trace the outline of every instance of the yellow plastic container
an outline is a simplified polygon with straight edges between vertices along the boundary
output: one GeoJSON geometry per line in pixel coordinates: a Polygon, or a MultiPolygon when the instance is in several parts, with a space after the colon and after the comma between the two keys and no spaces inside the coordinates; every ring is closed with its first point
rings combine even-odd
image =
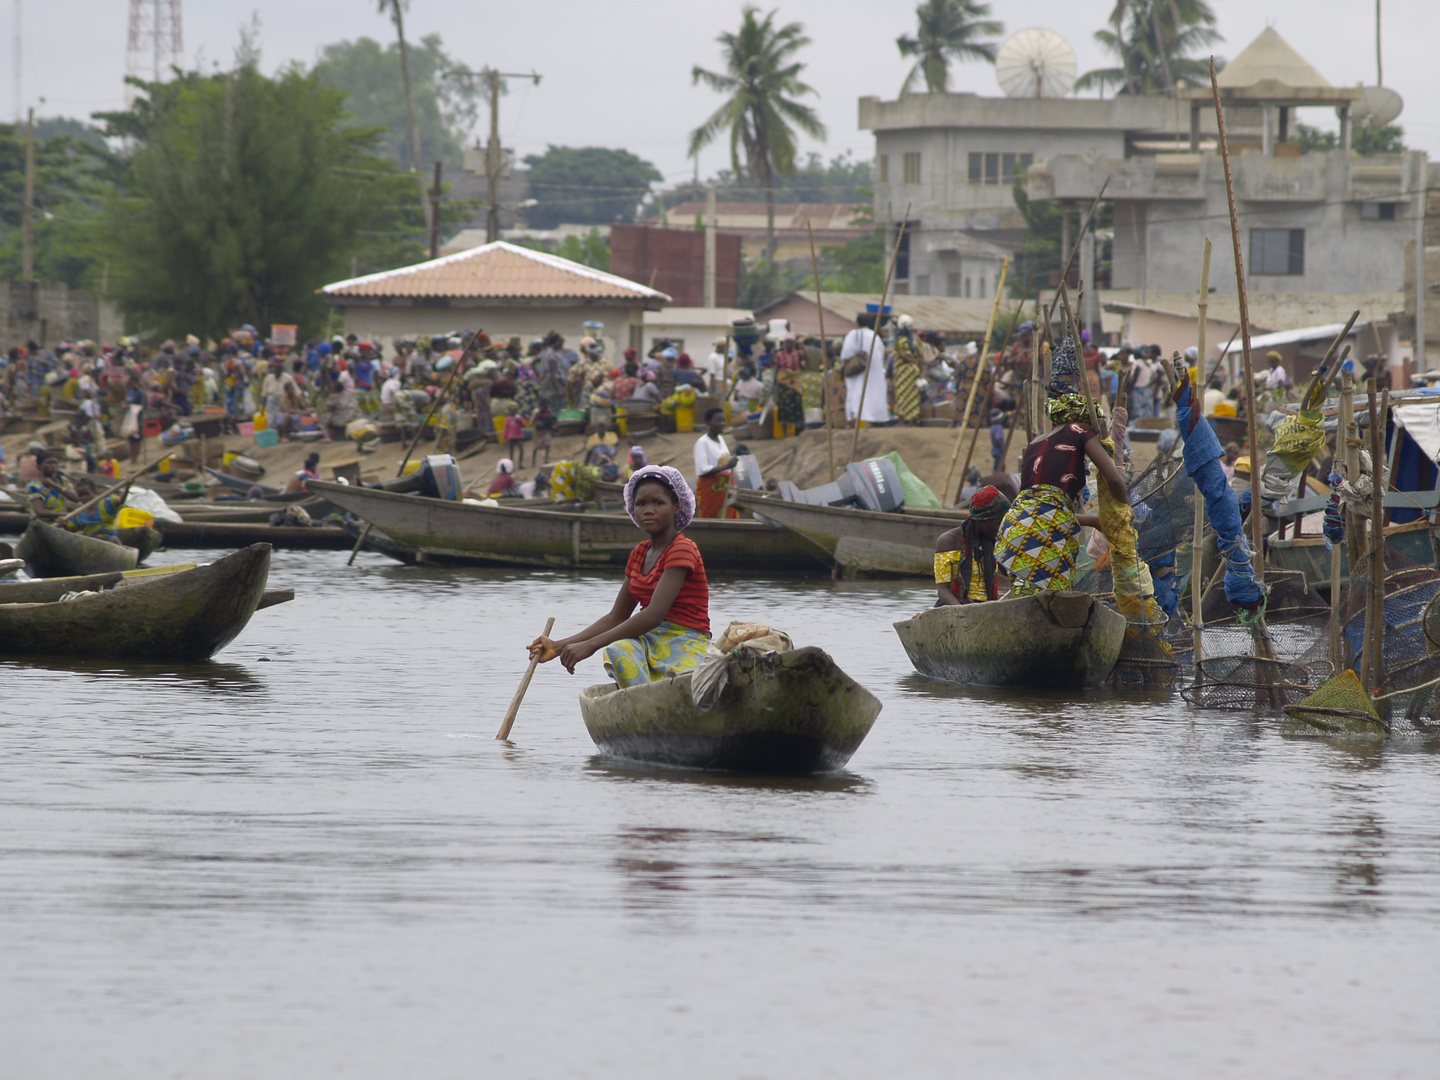
{"type": "Polygon", "coordinates": [[[254,427],[254,431],[258,432],[267,428],[268,424],[264,410],[255,412],[253,419],[254,427]]]}
{"type": "Polygon", "coordinates": [[[506,417],[502,416],[493,416],[492,419],[496,432],[497,440],[503,441],[504,428],[506,417]]]}
{"type": "Polygon", "coordinates": [[[614,411],[616,429],[620,435],[624,436],[628,435],[628,419],[626,411],[623,407],[617,406],[614,411]]]}
{"type": "Polygon", "coordinates": [[[695,423],[695,410],[693,406],[676,405],[675,412],[676,432],[693,432],[695,423]]]}
{"type": "Polygon", "coordinates": [[[172,471],[172,465],[173,459],[169,458],[165,458],[158,463],[157,468],[157,472],[162,473],[168,473],[172,471]]]}
{"type": "Polygon", "coordinates": [[[406,464],[402,475],[410,475],[419,471],[422,466],[422,461],[418,459],[410,461],[406,464]]]}
{"type": "Polygon", "coordinates": [[[122,507],[116,515],[115,520],[115,527],[120,528],[153,527],[155,519],[151,513],[132,507],[122,507]]]}

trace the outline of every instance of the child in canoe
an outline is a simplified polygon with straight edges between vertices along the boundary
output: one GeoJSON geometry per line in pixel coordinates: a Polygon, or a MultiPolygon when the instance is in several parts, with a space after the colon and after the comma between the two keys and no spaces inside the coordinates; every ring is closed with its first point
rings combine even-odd
{"type": "Polygon", "coordinates": [[[695,498],[679,470],[665,466],[646,465],[628,479],[623,496],[628,513],[649,538],[636,546],[628,558],[625,578],[611,611],[581,632],[557,641],[541,636],[529,645],[530,657],[546,662],[557,657],[572,675],[577,664],[603,648],[606,672],[623,688],[696,669],[710,640],[707,579],[698,546],[682,533],[695,514],[695,498]]]}

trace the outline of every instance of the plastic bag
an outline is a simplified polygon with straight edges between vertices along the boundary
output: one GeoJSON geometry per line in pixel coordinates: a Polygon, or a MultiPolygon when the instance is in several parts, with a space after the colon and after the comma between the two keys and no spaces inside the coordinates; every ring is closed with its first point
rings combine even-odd
{"type": "Polygon", "coordinates": [[[702,710],[710,710],[718,700],[729,682],[729,653],[741,644],[757,652],[787,652],[794,647],[788,634],[761,623],[733,621],[718,638],[711,640],[691,680],[691,694],[693,703],[702,710]]]}
{"type": "Polygon", "coordinates": [[[131,486],[125,502],[125,506],[148,512],[155,520],[173,523],[183,523],[183,518],[173,510],[168,505],[159,495],[148,489],[131,486]]]}

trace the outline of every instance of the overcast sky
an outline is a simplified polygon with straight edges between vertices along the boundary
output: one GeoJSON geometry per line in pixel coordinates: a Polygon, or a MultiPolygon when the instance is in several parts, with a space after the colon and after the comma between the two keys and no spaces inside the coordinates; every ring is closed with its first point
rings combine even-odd
{"type": "MultiPolygon", "coordinates": [[[[473,67],[496,65],[507,71],[537,70],[545,77],[538,89],[516,84],[502,103],[502,135],[521,155],[544,150],[545,144],[626,148],[656,164],[670,182],[690,176],[693,166],[685,152],[688,133],[718,105],[718,96],[690,83],[691,66],[720,67],[716,33],[737,26],[741,6],[635,0],[533,0],[512,4],[451,0],[412,0],[406,33],[415,38],[438,31],[451,55],[473,67]]],[[[893,100],[907,70],[893,43],[897,35],[912,31],[915,0],[784,0],[778,18],[802,23],[814,43],[804,53],[815,106],[829,130],[828,142],[814,146],[827,156],[845,150],[869,157],[874,143],[856,127],[857,98],[870,94],[893,100]]],[[[77,116],[123,104],[128,0],[24,0],[23,100],[40,114],[77,116]]],[[[372,0],[183,0],[184,49],[190,65],[230,64],[242,24],[259,15],[264,69],[271,70],[286,62],[313,63],[323,44],[366,36],[389,42],[394,29],[372,0]]],[[[1312,0],[1212,0],[1225,41],[1215,48],[1218,56],[1234,56],[1269,23],[1334,84],[1375,83],[1374,4],[1317,4],[1312,0]]],[[[1385,0],[1384,83],[1402,94],[1407,105],[1400,119],[1409,144],[1440,160],[1440,68],[1435,57],[1436,0],[1385,0]]],[[[1039,0],[999,0],[992,7],[1008,33],[1033,25],[1061,32],[1077,52],[1081,71],[1111,63],[1091,38],[1111,9],[1111,0],[1061,4],[1039,0]]],[[[999,94],[989,65],[967,64],[953,68],[952,89],[999,94]]],[[[702,177],[725,165],[729,150],[721,146],[700,155],[702,177]]],[[[1304,110],[1299,119],[1333,127],[1333,111],[1304,110]]],[[[9,70],[0,94],[15,107],[9,70]]],[[[0,7],[0,27],[10,15],[0,7]]]]}

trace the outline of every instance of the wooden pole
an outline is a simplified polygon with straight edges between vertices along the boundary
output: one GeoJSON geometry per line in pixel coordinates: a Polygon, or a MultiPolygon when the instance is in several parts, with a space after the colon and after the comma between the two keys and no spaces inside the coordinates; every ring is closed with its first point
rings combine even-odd
{"type": "Polygon", "coordinates": [[[833,427],[831,417],[831,375],[828,350],[823,323],[823,307],[820,275],[818,271],[818,260],[813,238],[813,227],[807,218],[807,229],[815,283],[817,303],[817,314],[821,342],[824,391],[824,406],[828,461],[830,479],[833,484],[837,475],[835,465],[833,439],[833,427]]]}
{"type": "MultiPolygon", "coordinates": [[[[1027,298],[1034,279],[1033,274],[1027,282],[1019,304],[1012,319],[1004,341],[997,355],[1003,358],[1022,314],[1024,303],[1027,298]]],[[[962,484],[963,488],[963,478],[967,476],[973,459],[982,427],[978,425],[972,435],[966,457],[961,468],[962,484]]],[[[989,416],[989,411],[999,379],[1000,365],[998,361],[994,366],[996,374],[992,377],[991,384],[981,410],[981,416],[989,416]]],[[[1009,433],[1007,432],[1005,448],[1009,446],[1009,433]]],[[[999,465],[1003,468],[1004,460],[1003,454],[999,465]]],[[[1015,422],[1012,417],[1011,431],[1015,422]]]]}
{"type": "MultiPolygon", "coordinates": [[[[531,660],[506,713],[496,737],[497,740],[506,740],[509,736],[524,696],[539,662],[539,657],[531,660]]],[[[552,615],[547,621],[542,637],[548,637],[552,631],[555,619],[552,615]]]]}
{"type": "Polygon", "coordinates": [[[1252,353],[1242,248],[1225,125],[1213,56],[1209,66],[1226,189],[1236,275],[1247,411],[1247,437],[1251,462],[1251,489],[1252,499],[1250,519],[1256,578],[1263,584],[1264,561],[1263,556],[1263,516],[1260,503],[1260,453],[1255,402],[1252,353]]]}
{"type": "MultiPolygon", "coordinates": [[[[1191,552],[1192,569],[1190,574],[1193,653],[1197,682],[1200,677],[1200,664],[1203,660],[1203,595],[1199,586],[1202,579],[1203,562],[1202,557],[1205,514],[1204,500],[1198,487],[1194,487],[1194,513],[1191,552]]],[[[1197,353],[1199,374],[1204,375],[1206,368],[1206,346],[1208,314],[1208,293],[1212,245],[1208,236],[1204,242],[1198,304],[1197,353]]],[[[1203,411],[1203,385],[1192,388],[1191,409],[1199,408],[1203,411]]]]}
{"type": "MultiPolygon", "coordinates": [[[[1011,258],[1007,255],[1004,259],[981,351],[978,360],[975,377],[971,385],[965,410],[960,423],[960,429],[941,495],[941,506],[947,505],[949,488],[963,443],[964,436],[978,392],[978,388],[986,370],[989,356],[989,348],[1011,258]]],[[[963,489],[964,479],[962,474],[961,485],[963,489]]]]}
{"type": "Polygon", "coordinates": [[[858,449],[858,443],[863,420],[863,414],[876,343],[880,345],[883,363],[884,347],[880,332],[883,326],[886,303],[895,265],[908,223],[911,205],[908,204],[899,230],[887,272],[875,321],[874,338],[866,355],[866,363],[859,402],[856,407],[855,433],[847,463],[855,460],[858,449]]]}
{"type": "MultiPolygon", "coordinates": [[[[1341,605],[1340,572],[1343,548],[1341,544],[1333,544],[1331,548],[1330,585],[1330,656],[1333,673],[1339,673],[1341,666],[1341,627],[1343,617],[1341,605]]],[[[1346,444],[1350,429],[1353,425],[1353,388],[1351,376],[1343,373],[1340,377],[1339,413],[1336,434],[1336,471],[1353,481],[1354,477],[1349,468],[1349,454],[1346,444]]],[[[1347,518],[1352,517],[1341,502],[1342,514],[1347,518]]],[[[1347,520],[1347,535],[1354,526],[1347,520]]]]}
{"type": "MultiPolygon", "coordinates": [[[[1383,656],[1381,651],[1383,640],[1384,557],[1383,502],[1386,486],[1383,479],[1383,437],[1377,417],[1375,380],[1371,378],[1366,384],[1368,405],[1370,455],[1372,459],[1372,495],[1369,562],[1367,569],[1370,579],[1367,601],[1364,639],[1365,653],[1362,678],[1367,690],[1374,695],[1383,676],[1383,656]]],[[[1388,410],[1388,393],[1384,403],[1388,410]]]]}

